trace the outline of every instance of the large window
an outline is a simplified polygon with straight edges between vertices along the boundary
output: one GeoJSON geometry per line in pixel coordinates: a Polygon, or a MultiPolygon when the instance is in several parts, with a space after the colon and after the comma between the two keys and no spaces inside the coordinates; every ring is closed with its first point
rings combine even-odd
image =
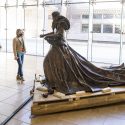
{"type": "Polygon", "coordinates": [[[0,44],[2,48],[1,52],[2,51],[6,51],[7,49],[7,38],[6,40],[7,35],[6,32],[7,34],[6,29],[7,31],[6,26],[6,17],[7,19],[6,15],[6,11],[4,7],[1,7],[0,10],[0,44]]]}
{"type": "Polygon", "coordinates": [[[120,34],[121,33],[121,29],[120,25],[115,25],[115,33],[120,34]]]}
{"type": "Polygon", "coordinates": [[[33,6],[29,6],[25,8],[25,38],[27,50],[27,54],[32,54],[36,55],[36,53],[37,47],[36,49],[37,45],[37,38],[36,40],[37,34],[37,21],[38,23],[37,19],[38,11],[37,12],[37,7],[35,6],[31,7],[33,6]]]}
{"type": "Polygon", "coordinates": [[[82,32],[84,33],[88,33],[89,29],[89,25],[87,24],[82,24],[82,32]]]}
{"type": "Polygon", "coordinates": [[[121,63],[123,58],[125,54],[123,54],[123,50],[125,43],[125,37],[123,37],[125,33],[124,23],[125,21],[125,5],[119,0],[1,0],[0,5],[0,44],[2,47],[1,51],[12,52],[12,40],[16,35],[15,33],[17,28],[21,28],[25,30],[25,38],[27,50],[27,54],[45,56],[48,52],[50,48],[50,44],[47,43],[44,39],[39,37],[40,34],[44,34],[52,31],[52,20],[51,13],[54,11],[60,11],[61,15],[65,16],[69,19],[70,23],[70,30],[65,32],[65,38],[68,43],[73,48],[79,53],[90,61],[94,62],[113,63],[117,64],[121,63]],[[114,55],[111,60],[111,55],[114,55]]]}
{"type": "Polygon", "coordinates": [[[87,14],[83,14],[82,17],[84,19],[89,19],[89,15],[87,14]]]}
{"type": "Polygon", "coordinates": [[[120,52],[122,48],[122,40],[121,36],[122,36],[121,32],[122,18],[125,15],[122,15],[122,4],[118,1],[110,2],[112,1],[104,0],[105,1],[101,2],[103,0],[96,0],[95,4],[93,4],[93,9],[92,14],[93,12],[92,23],[93,23],[92,42],[90,45],[91,49],[90,48],[91,54],[91,60],[95,62],[101,62],[118,64],[122,62],[120,58],[121,54],[120,53],[122,52],[120,52]]]}
{"type": "Polygon", "coordinates": [[[103,17],[105,19],[112,19],[113,18],[113,14],[104,14],[103,17]]]}
{"type": "Polygon", "coordinates": [[[113,33],[113,25],[104,24],[103,27],[103,33],[113,33]]]}
{"type": "Polygon", "coordinates": [[[114,18],[119,19],[121,18],[121,15],[120,14],[116,14],[115,13],[114,18]]]}
{"type": "Polygon", "coordinates": [[[93,18],[96,19],[102,19],[102,14],[93,14],[93,18]]]}
{"type": "Polygon", "coordinates": [[[70,45],[74,49],[83,56],[87,58],[87,54],[88,42],[89,26],[89,5],[90,4],[82,2],[84,3],[80,4],[69,4],[67,7],[67,12],[66,14],[69,20],[70,20],[70,25],[71,23],[70,29],[67,33],[67,40],[70,45]]]}
{"type": "Polygon", "coordinates": [[[77,14],[73,14],[72,17],[72,19],[79,19],[80,21],[80,15],[77,14]]]}
{"type": "Polygon", "coordinates": [[[101,33],[101,24],[93,24],[93,33],[101,33]]]}
{"type": "Polygon", "coordinates": [[[12,42],[13,38],[17,35],[15,34],[16,32],[17,22],[16,24],[17,20],[16,22],[16,14],[17,12],[15,7],[10,7],[8,8],[7,9],[7,50],[8,52],[12,52],[12,42]]]}

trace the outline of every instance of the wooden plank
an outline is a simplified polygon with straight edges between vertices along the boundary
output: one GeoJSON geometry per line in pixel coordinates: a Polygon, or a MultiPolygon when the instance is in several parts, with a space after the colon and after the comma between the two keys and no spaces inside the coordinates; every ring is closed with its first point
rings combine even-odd
{"type": "Polygon", "coordinates": [[[33,104],[31,108],[31,114],[34,115],[41,115],[51,113],[66,111],[80,109],[90,107],[102,105],[105,105],[120,102],[125,100],[125,87],[114,87],[110,89],[112,90],[110,91],[105,92],[87,93],[83,93],[83,95],[79,94],[74,95],[66,96],[62,98],[55,97],[54,95],[49,95],[48,98],[44,98],[42,97],[42,93],[44,93],[44,92],[36,90],[35,91],[34,93],[33,104]]]}
{"type": "MultiPolygon", "coordinates": [[[[49,95],[48,98],[43,98],[42,95],[44,92],[37,90],[35,90],[34,94],[35,92],[33,100],[34,104],[36,102],[37,103],[45,101],[45,102],[50,101],[48,102],[55,100],[55,101],[62,100],[66,100],[70,98],[74,98],[78,97],[77,95],[73,94],[75,95],[69,95],[68,97],[68,95],[61,99],[52,95],[49,95]]],[[[82,93],[84,94],[79,96],[81,98],[83,98],[88,97],[86,98],[90,97],[95,96],[93,97],[100,96],[109,94],[116,93],[114,94],[119,93],[125,92],[125,87],[112,87],[110,92],[105,92],[107,93],[102,92],[90,93],[91,92],[82,93]]]]}
{"type": "Polygon", "coordinates": [[[112,94],[101,96],[92,97],[88,98],[79,99],[73,100],[53,102],[48,103],[40,104],[35,103],[35,105],[33,104],[31,108],[31,114],[34,115],[40,115],[52,113],[66,111],[80,109],[91,107],[97,106],[110,104],[123,101],[124,99],[125,101],[125,93],[119,93],[117,94],[112,94]]]}

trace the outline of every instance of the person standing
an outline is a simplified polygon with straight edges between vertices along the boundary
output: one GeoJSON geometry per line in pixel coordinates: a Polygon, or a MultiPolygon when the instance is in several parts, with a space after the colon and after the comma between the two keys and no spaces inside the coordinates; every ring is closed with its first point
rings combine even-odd
{"type": "Polygon", "coordinates": [[[17,60],[18,66],[18,70],[16,78],[18,80],[20,80],[24,81],[23,74],[23,67],[24,55],[26,52],[26,50],[23,35],[24,37],[24,31],[21,29],[17,29],[16,32],[16,36],[13,40],[13,47],[14,59],[17,60]]]}

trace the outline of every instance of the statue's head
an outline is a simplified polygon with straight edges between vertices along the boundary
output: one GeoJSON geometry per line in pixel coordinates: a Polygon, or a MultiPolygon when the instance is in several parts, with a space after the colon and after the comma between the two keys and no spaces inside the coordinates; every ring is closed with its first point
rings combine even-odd
{"type": "Polygon", "coordinates": [[[59,15],[60,17],[60,13],[58,11],[54,11],[52,14],[52,17],[54,21],[59,15]]]}
{"type": "Polygon", "coordinates": [[[59,22],[57,24],[58,26],[56,27],[63,27],[65,31],[66,30],[69,30],[70,28],[70,23],[68,19],[66,17],[62,16],[58,16],[57,21],[55,22],[59,22]]]}

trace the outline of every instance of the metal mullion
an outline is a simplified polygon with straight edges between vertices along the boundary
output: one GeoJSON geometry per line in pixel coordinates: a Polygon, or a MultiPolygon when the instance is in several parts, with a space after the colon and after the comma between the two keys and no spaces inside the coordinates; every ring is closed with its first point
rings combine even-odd
{"type": "MultiPolygon", "coordinates": [[[[25,5],[23,1],[23,4],[22,7],[23,7],[24,15],[23,16],[24,16],[24,32],[26,29],[25,29],[26,27],[25,27],[25,21],[27,21],[25,20],[25,5]]],[[[25,38],[25,39],[27,39],[25,38]]],[[[24,0],[25,1],[25,0],[24,0]]]]}
{"type": "MultiPolygon", "coordinates": [[[[37,4],[29,5],[25,4],[24,6],[37,6],[37,4]]],[[[19,6],[20,6],[20,5],[19,4],[19,6]]]]}
{"type": "MultiPolygon", "coordinates": [[[[89,59],[89,45],[90,33],[90,24],[89,26],[90,22],[89,24],[90,19],[90,15],[88,21],[88,26],[89,30],[88,31],[88,36],[87,49],[87,59],[89,59]]],[[[90,14],[90,2],[89,4],[89,16],[90,14]]]]}
{"type": "Polygon", "coordinates": [[[6,41],[6,50],[5,50],[7,54],[7,27],[8,29],[7,24],[7,5],[6,7],[7,2],[6,0],[5,6],[3,7],[5,7],[6,15],[6,29],[5,27],[6,33],[6,39],[5,37],[6,41]]]}
{"type": "Polygon", "coordinates": [[[65,2],[62,4],[81,4],[90,3],[88,2],[74,2],[76,3],[72,2],[65,2]]]}
{"type": "Polygon", "coordinates": [[[93,36],[93,31],[92,33],[93,29],[93,17],[90,18],[91,13],[91,11],[93,16],[94,8],[90,2],[89,5],[89,29],[88,36],[89,34],[88,38],[88,42],[87,53],[87,59],[90,61],[92,61],[92,50],[93,36]]]}
{"type": "Polygon", "coordinates": [[[16,7],[18,5],[7,5],[8,9],[10,7],[16,7]]]}
{"type": "Polygon", "coordinates": [[[24,31],[26,27],[25,26],[25,20],[26,22],[25,17],[25,7],[23,8],[24,10],[24,31]]]}
{"type": "MultiPolygon", "coordinates": [[[[37,55],[37,47],[38,47],[38,38],[37,38],[37,35],[38,35],[38,6],[37,6],[37,28],[36,28],[36,55],[37,55]]],[[[37,61],[36,62],[37,63],[37,61]]],[[[37,1],[38,2],[38,1],[37,1]]],[[[38,4],[37,5],[38,5],[38,4]]],[[[37,59],[36,59],[37,60],[37,59]]]]}
{"type": "Polygon", "coordinates": [[[57,3],[53,4],[55,3],[49,3],[51,4],[47,3],[43,3],[46,5],[61,5],[63,3],[57,3]]]}
{"type": "Polygon", "coordinates": [[[17,28],[17,6],[16,8],[16,30],[17,28]]]}
{"type": "Polygon", "coordinates": [[[122,3],[121,14],[121,27],[120,40],[120,46],[119,50],[120,48],[119,53],[119,65],[121,63],[122,59],[122,53],[123,41],[123,37],[122,39],[123,35],[122,33],[123,31],[123,26],[122,28],[123,22],[123,13],[124,15],[123,11],[124,11],[123,7],[124,5],[122,3]]]}
{"type": "Polygon", "coordinates": [[[108,3],[113,2],[111,3],[116,2],[121,2],[119,1],[97,1],[93,3],[108,3]]]}
{"type": "MultiPolygon", "coordinates": [[[[45,4],[43,4],[44,17],[43,26],[43,31],[42,29],[44,35],[45,27],[45,4]]],[[[43,57],[44,55],[44,38],[43,40],[43,57]]]]}
{"type": "MultiPolygon", "coordinates": [[[[65,7],[66,5],[66,16],[67,18],[67,13],[68,9],[66,4],[65,7]]],[[[67,41],[67,31],[66,33],[66,43],[67,41]]],[[[63,2],[61,6],[64,6],[63,2]]],[[[61,2],[62,2],[62,1],[61,0],[61,2]]],[[[62,9],[62,8],[61,7],[61,9],[62,9]]]]}

